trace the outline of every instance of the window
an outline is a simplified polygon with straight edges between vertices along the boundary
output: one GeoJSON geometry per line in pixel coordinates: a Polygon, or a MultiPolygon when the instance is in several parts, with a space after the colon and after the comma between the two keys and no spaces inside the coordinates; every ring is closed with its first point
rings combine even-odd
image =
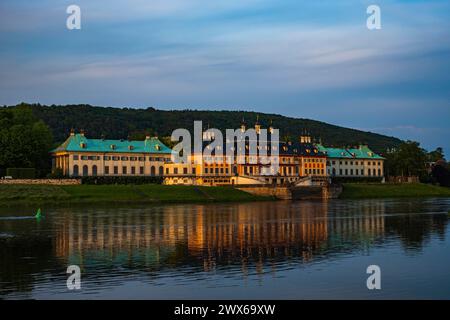
{"type": "Polygon", "coordinates": [[[131,174],[134,175],[136,174],[136,169],[133,165],[131,168],[131,174]]]}
{"type": "Polygon", "coordinates": [[[113,156],[112,159],[114,161],[118,161],[120,158],[117,156],[113,156]]]}
{"type": "Polygon", "coordinates": [[[169,174],[169,168],[166,168],[166,174],[169,174]]]}
{"type": "Polygon", "coordinates": [[[378,169],[378,176],[382,176],[381,171],[381,169],[378,169]]]}
{"type": "Polygon", "coordinates": [[[85,165],[83,167],[83,176],[88,176],[88,167],[89,166],[85,165]]]}
{"type": "Polygon", "coordinates": [[[78,165],[74,165],[73,170],[73,174],[74,176],[78,176],[79,174],[79,169],[78,165]]]}
{"type": "Polygon", "coordinates": [[[114,174],[117,175],[118,173],[118,166],[114,166],[114,174]]]}
{"type": "Polygon", "coordinates": [[[124,156],[120,158],[122,159],[120,160],[124,161],[128,161],[128,157],[124,156]]]}
{"type": "Polygon", "coordinates": [[[345,169],[345,175],[348,175],[348,169],[345,169]]]}
{"type": "Polygon", "coordinates": [[[122,174],[126,175],[127,173],[127,168],[128,167],[124,166],[122,168],[122,174]]]}
{"type": "Polygon", "coordinates": [[[188,173],[188,169],[186,168],[187,167],[183,168],[183,174],[187,174],[188,173]]]}
{"type": "Polygon", "coordinates": [[[208,168],[205,167],[204,171],[206,175],[208,172],[208,168]]]}
{"type": "Polygon", "coordinates": [[[77,155],[73,155],[73,160],[79,160],[79,156],[77,155]]]}
{"type": "Polygon", "coordinates": [[[357,169],[355,169],[355,175],[359,175],[359,170],[357,169]]]}
{"type": "Polygon", "coordinates": [[[192,174],[194,174],[195,176],[196,172],[196,168],[192,168],[192,174]]]}
{"type": "Polygon", "coordinates": [[[130,161],[136,161],[137,159],[137,157],[130,157],[130,161]]]}
{"type": "Polygon", "coordinates": [[[342,175],[343,173],[342,169],[339,169],[339,174],[342,175]]]}
{"type": "Polygon", "coordinates": [[[353,175],[353,169],[350,169],[350,175],[353,175]]]}
{"type": "Polygon", "coordinates": [[[112,160],[111,159],[111,157],[109,156],[105,156],[102,158],[106,161],[112,160]]]}
{"type": "Polygon", "coordinates": [[[178,168],[174,168],[174,174],[178,174],[178,168]]]}
{"type": "Polygon", "coordinates": [[[159,175],[162,176],[163,174],[163,166],[160,166],[159,169],[159,175]]]}
{"type": "Polygon", "coordinates": [[[105,166],[104,168],[104,172],[107,176],[109,173],[109,166],[105,166]]]}
{"type": "Polygon", "coordinates": [[[145,157],[140,157],[138,158],[140,162],[144,162],[145,161],[145,157]]]}
{"type": "Polygon", "coordinates": [[[141,166],[139,172],[140,170],[140,175],[143,175],[144,173],[144,167],[141,166]]]}
{"type": "Polygon", "coordinates": [[[92,170],[92,174],[93,176],[97,176],[97,166],[95,165],[93,165],[92,170]]]}
{"type": "Polygon", "coordinates": [[[151,169],[151,176],[155,176],[156,174],[156,170],[154,166],[152,166],[151,169]]]}
{"type": "Polygon", "coordinates": [[[81,156],[81,160],[88,160],[88,156],[81,156]]]}

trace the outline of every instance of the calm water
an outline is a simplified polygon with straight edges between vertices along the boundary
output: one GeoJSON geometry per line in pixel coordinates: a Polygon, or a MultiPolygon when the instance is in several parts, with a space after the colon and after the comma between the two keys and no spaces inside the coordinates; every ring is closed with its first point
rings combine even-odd
{"type": "Polygon", "coordinates": [[[450,242],[449,219],[450,199],[415,199],[411,200],[380,200],[313,202],[275,202],[232,204],[159,206],[126,208],[81,208],[59,209],[42,208],[45,217],[39,221],[26,217],[32,214],[30,210],[0,209],[0,298],[44,298],[83,299],[87,298],[202,299],[298,299],[329,298],[340,299],[377,298],[450,299],[450,242]],[[82,270],[81,291],[69,291],[66,286],[67,265],[78,264],[82,270]],[[366,286],[366,267],[373,264],[380,265],[382,289],[378,291],[369,291],[366,286]]]}

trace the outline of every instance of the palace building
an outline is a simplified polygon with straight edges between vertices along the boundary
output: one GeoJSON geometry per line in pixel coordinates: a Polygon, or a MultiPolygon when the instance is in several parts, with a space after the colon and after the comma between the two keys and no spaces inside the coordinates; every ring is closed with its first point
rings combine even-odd
{"type": "Polygon", "coordinates": [[[61,145],[57,148],[51,151],[53,158],[53,168],[57,168],[61,170],[64,175],[72,177],[83,176],[162,176],[164,171],[164,164],[170,161],[171,149],[164,145],[158,138],[147,136],[144,141],[93,139],[87,138],[83,132],[76,134],[72,131],[68,139],[61,145]]]}
{"type": "MultiPolygon", "coordinates": [[[[51,151],[53,158],[53,167],[60,169],[65,176],[73,177],[86,176],[162,176],[166,185],[205,185],[209,186],[224,185],[279,185],[309,183],[322,183],[333,177],[343,177],[362,178],[371,177],[384,178],[384,158],[376,154],[365,145],[348,149],[324,147],[320,144],[314,144],[310,136],[304,133],[295,141],[281,141],[273,134],[274,130],[270,125],[263,138],[261,126],[257,120],[255,125],[256,141],[249,137],[242,139],[243,143],[225,140],[212,149],[211,142],[216,140],[211,130],[203,131],[203,145],[200,154],[193,149],[184,163],[172,163],[171,158],[172,150],[155,137],[148,136],[142,141],[95,139],[87,138],[83,132],[76,134],[73,130],[65,142],[57,148],[51,151]],[[273,167],[269,164],[269,159],[273,160],[275,154],[277,165],[273,167]],[[234,156],[227,155],[227,148],[231,149],[234,156]]],[[[246,133],[246,126],[244,121],[239,130],[246,133]]]]}
{"type": "Polygon", "coordinates": [[[366,145],[361,145],[356,148],[328,148],[321,145],[317,145],[317,148],[325,154],[327,158],[327,172],[328,176],[333,177],[362,178],[384,178],[384,158],[374,152],[366,145]]]}
{"type": "MultiPolygon", "coordinates": [[[[193,150],[185,163],[165,163],[164,183],[170,185],[175,184],[196,185],[267,184],[276,185],[296,182],[305,177],[326,178],[327,174],[326,167],[326,155],[314,146],[309,135],[303,135],[295,142],[274,141],[272,136],[273,130],[272,126],[268,127],[266,140],[260,136],[261,126],[257,121],[254,128],[258,138],[255,142],[257,146],[256,153],[252,153],[249,147],[251,140],[246,140],[244,146],[245,150],[240,150],[241,146],[234,142],[232,147],[235,155],[234,160],[226,155],[227,141],[218,146],[222,154],[216,155],[212,149],[209,156],[204,153],[196,154],[193,150]],[[265,160],[275,152],[278,152],[278,171],[267,174],[264,169],[270,167],[265,160]],[[246,161],[238,161],[238,152],[244,157],[246,161]]],[[[212,133],[207,131],[203,133],[204,140],[214,140],[212,133]]],[[[246,126],[244,121],[240,128],[241,132],[246,132],[246,126]]],[[[205,141],[202,150],[207,150],[210,142],[205,141]]]]}

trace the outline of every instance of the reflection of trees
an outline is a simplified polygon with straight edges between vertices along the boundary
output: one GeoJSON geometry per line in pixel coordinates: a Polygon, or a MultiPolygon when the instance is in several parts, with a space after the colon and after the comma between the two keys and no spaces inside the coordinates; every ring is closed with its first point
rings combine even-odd
{"type": "Polygon", "coordinates": [[[7,294],[13,292],[28,292],[32,290],[36,279],[36,275],[43,270],[54,268],[56,262],[54,259],[54,249],[52,239],[47,237],[42,236],[36,237],[29,237],[5,239],[0,242],[0,283],[2,283],[1,294],[7,294]]]}
{"type": "Polygon", "coordinates": [[[429,241],[430,237],[434,234],[438,235],[442,240],[445,235],[448,219],[445,215],[415,214],[409,214],[402,216],[393,216],[388,218],[389,220],[387,231],[388,232],[398,237],[406,250],[421,250],[424,244],[429,241]]]}

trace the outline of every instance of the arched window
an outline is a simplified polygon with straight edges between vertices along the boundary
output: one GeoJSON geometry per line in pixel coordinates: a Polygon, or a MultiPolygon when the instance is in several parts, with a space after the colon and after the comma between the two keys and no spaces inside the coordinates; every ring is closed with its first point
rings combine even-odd
{"type": "Polygon", "coordinates": [[[73,176],[78,176],[79,174],[79,169],[78,165],[74,165],[73,170],[73,176]]]}
{"type": "Polygon", "coordinates": [[[92,174],[93,176],[97,176],[97,166],[95,165],[93,165],[92,170],[92,174]]]}
{"type": "Polygon", "coordinates": [[[85,165],[83,167],[83,176],[88,176],[88,167],[89,166],[85,165]]]}
{"type": "Polygon", "coordinates": [[[155,166],[152,166],[151,169],[151,176],[155,176],[156,175],[156,171],[155,166]]]}
{"type": "Polygon", "coordinates": [[[161,177],[164,173],[163,166],[160,166],[159,169],[159,174],[161,177]]]}
{"type": "Polygon", "coordinates": [[[336,174],[336,168],[332,168],[332,175],[335,176],[336,174]]]}

